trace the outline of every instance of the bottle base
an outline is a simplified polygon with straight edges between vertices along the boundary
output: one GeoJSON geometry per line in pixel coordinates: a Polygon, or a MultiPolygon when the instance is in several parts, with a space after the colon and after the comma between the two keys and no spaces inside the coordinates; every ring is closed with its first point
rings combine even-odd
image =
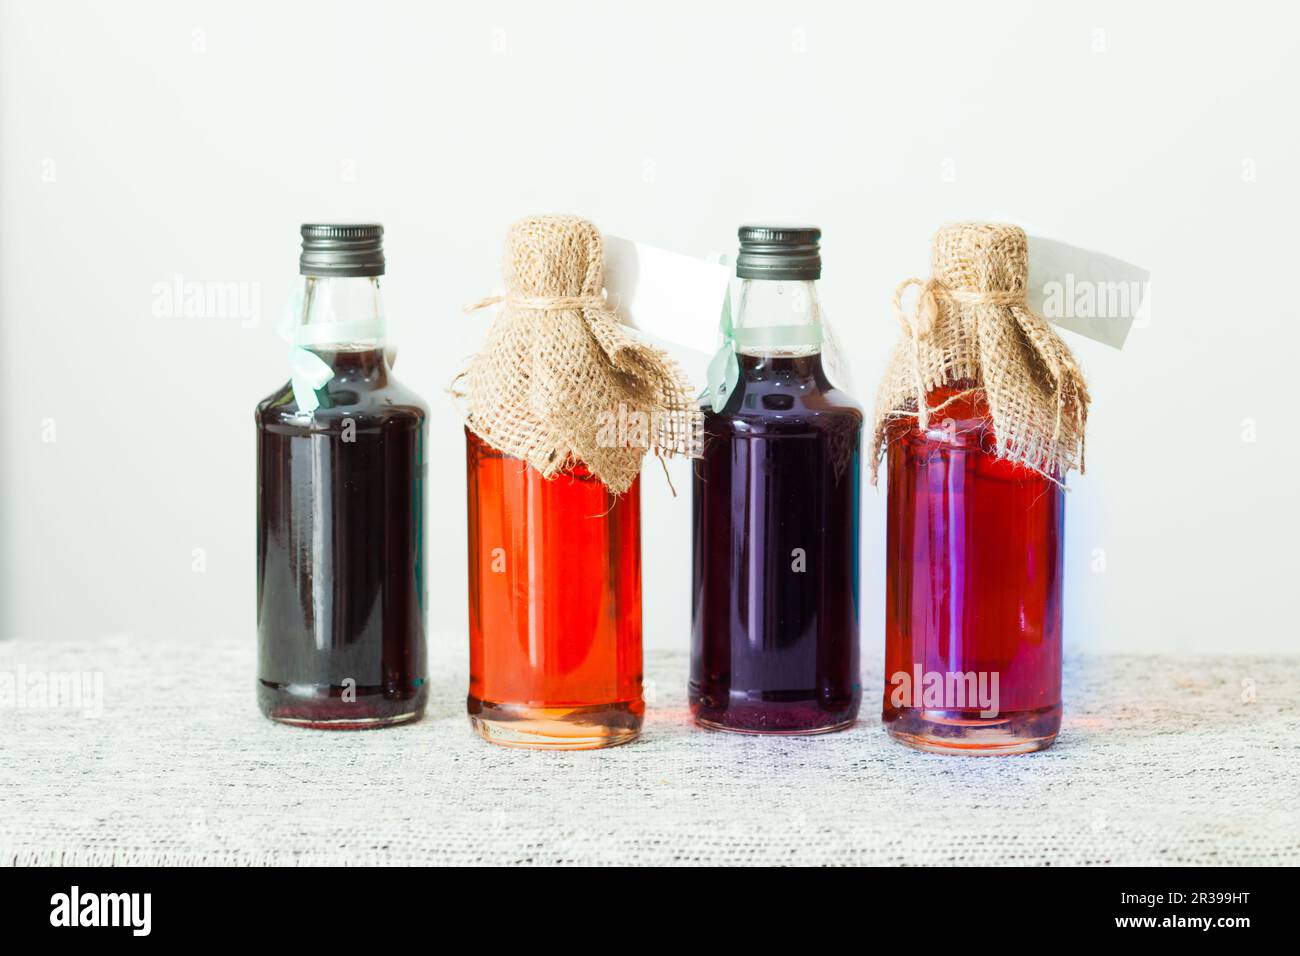
{"type": "Polygon", "coordinates": [[[694,719],[697,725],[709,730],[739,734],[761,736],[810,736],[831,733],[846,729],[856,724],[856,717],[847,718],[835,723],[788,727],[778,726],[765,726],[761,722],[747,723],[726,723],[697,715],[694,719]]]}
{"type": "Polygon", "coordinates": [[[424,714],[427,701],[427,686],[422,684],[399,697],[378,688],[283,684],[259,680],[257,693],[260,711],[270,720],[291,726],[322,730],[369,730],[418,721],[424,714]]]}
{"type": "Polygon", "coordinates": [[[1058,704],[1036,710],[1004,713],[992,718],[982,718],[971,711],[926,709],[887,710],[884,717],[886,730],[892,738],[913,749],[931,753],[973,756],[993,756],[1023,754],[1044,750],[1055,742],[1060,729],[1062,706],[1058,704]]]}
{"type": "Polygon", "coordinates": [[[585,750],[612,747],[630,742],[640,735],[645,705],[639,701],[577,707],[540,707],[484,701],[470,695],[467,703],[471,726],[483,739],[500,746],[525,749],[560,750],[585,750]]]}
{"type": "Polygon", "coordinates": [[[747,695],[738,694],[725,700],[699,692],[693,684],[690,694],[690,710],[695,722],[706,729],[750,735],[799,736],[830,733],[846,729],[856,723],[860,702],[856,696],[837,700],[834,707],[825,707],[826,702],[802,692],[797,696],[770,691],[753,692],[747,695]],[[763,699],[782,696],[795,699],[763,699]]]}

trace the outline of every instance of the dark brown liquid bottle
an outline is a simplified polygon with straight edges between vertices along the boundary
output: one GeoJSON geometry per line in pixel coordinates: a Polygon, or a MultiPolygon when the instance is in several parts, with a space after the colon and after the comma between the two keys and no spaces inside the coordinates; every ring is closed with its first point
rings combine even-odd
{"type": "Polygon", "coordinates": [[[423,515],[427,406],[394,379],[385,356],[379,278],[383,271],[382,226],[303,226],[304,303],[285,325],[294,379],[258,405],[258,701],[263,714],[277,721],[319,728],[361,729],[419,719],[427,700],[423,515]]]}

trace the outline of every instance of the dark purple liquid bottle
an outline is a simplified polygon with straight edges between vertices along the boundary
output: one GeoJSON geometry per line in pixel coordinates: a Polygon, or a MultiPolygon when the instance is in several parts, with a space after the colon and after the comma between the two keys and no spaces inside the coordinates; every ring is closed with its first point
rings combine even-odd
{"type": "Polygon", "coordinates": [[[860,705],[858,563],[861,409],[849,396],[833,388],[823,372],[821,356],[765,357],[741,354],[740,379],[721,413],[705,412],[703,460],[696,462],[693,486],[693,647],[689,705],[697,721],[712,728],[753,733],[818,733],[852,724],[860,705]]]}

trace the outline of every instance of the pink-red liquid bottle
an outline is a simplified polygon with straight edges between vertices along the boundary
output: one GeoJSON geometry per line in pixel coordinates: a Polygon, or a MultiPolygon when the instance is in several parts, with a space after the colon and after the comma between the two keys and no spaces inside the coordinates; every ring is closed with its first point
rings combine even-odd
{"type": "Polygon", "coordinates": [[[930,391],[927,400],[932,412],[923,431],[915,418],[895,420],[889,427],[885,694],[883,716],[888,733],[906,744],[927,751],[980,754],[1019,753],[1042,749],[1054,742],[1061,723],[1061,673],[1063,489],[1057,482],[1023,465],[996,456],[992,423],[982,390],[969,381],[930,391]]]}

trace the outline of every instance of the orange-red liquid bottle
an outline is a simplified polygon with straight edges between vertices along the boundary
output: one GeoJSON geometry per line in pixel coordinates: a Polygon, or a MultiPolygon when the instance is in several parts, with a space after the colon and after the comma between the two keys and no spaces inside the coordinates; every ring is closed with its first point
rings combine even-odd
{"type": "Polygon", "coordinates": [[[549,480],[521,461],[496,451],[467,429],[470,680],[468,710],[475,729],[488,740],[502,745],[551,749],[591,749],[630,741],[639,733],[643,716],[639,480],[618,497],[581,466],[549,480]]]}

